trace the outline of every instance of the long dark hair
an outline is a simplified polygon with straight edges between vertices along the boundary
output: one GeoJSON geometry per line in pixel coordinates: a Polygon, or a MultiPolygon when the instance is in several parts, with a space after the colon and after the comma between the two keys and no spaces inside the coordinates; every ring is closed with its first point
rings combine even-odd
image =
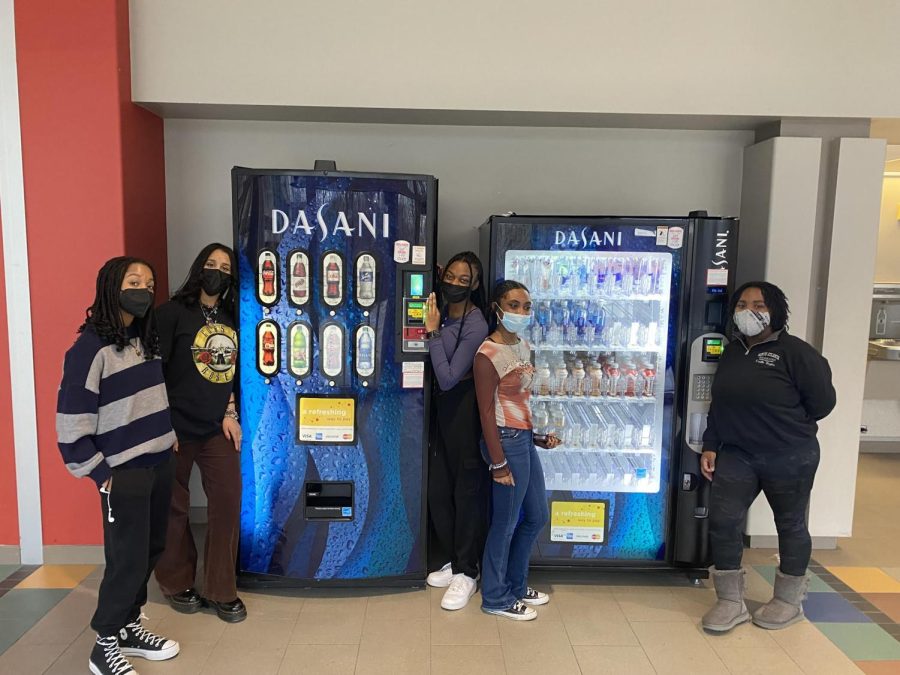
{"type": "Polygon", "coordinates": [[[171,299],[186,306],[197,305],[199,301],[201,289],[201,274],[210,255],[217,250],[221,250],[229,256],[231,269],[232,285],[219,296],[219,306],[233,318],[235,311],[235,289],[236,257],[234,252],[229,246],[215,242],[204,247],[200,252],[191,265],[187,276],[182,284],[173,295],[171,299]]]}
{"type": "MultiPolygon", "coordinates": [[[[729,304],[729,322],[733,324],[733,318],[737,304],[744,291],[750,288],[759,288],[770,314],[770,325],[773,331],[778,331],[787,327],[790,311],[787,299],[783,291],[774,284],[763,281],[751,281],[740,286],[733,294],[729,304]]],[[[732,333],[737,329],[732,326],[732,333]]]]}
{"type": "Polygon", "coordinates": [[[500,302],[511,290],[523,290],[530,294],[529,289],[522,283],[512,280],[504,280],[497,284],[491,297],[490,304],[488,308],[488,320],[491,333],[496,330],[499,320],[494,306],[499,307],[500,302]]]}
{"type": "MultiPolygon", "coordinates": [[[[97,275],[95,297],[91,306],[87,308],[85,321],[77,331],[81,333],[88,329],[92,330],[103,339],[116,345],[118,351],[123,351],[129,340],[122,320],[119,299],[123,281],[128,268],[134,264],[142,264],[149,268],[155,279],[155,272],[152,265],[145,260],[135,257],[121,256],[109,260],[102,266],[97,275]]],[[[142,344],[144,359],[149,360],[159,355],[159,342],[156,330],[154,313],[152,309],[142,318],[135,317],[132,325],[137,331],[142,344]]]]}
{"type": "Polygon", "coordinates": [[[448,356],[452,358],[461,341],[464,326],[468,313],[470,303],[484,314],[486,310],[486,301],[485,282],[482,263],[476,254],[470,251],[464,251],[452,256],[443,268],[440,282],[443,283],[443,274],[452,265],[458,262],[462,262],[468,265],[470,274],[468,287],[470,291],[465,304],[454,349],[448,356]],[[473,284],[478,280],[478,287],[473,289],[473,284]]]}

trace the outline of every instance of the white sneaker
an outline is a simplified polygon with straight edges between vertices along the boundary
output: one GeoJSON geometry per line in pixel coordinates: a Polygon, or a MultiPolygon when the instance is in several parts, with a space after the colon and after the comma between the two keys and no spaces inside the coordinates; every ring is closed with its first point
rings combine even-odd
{"type": "Polygon", "coordinates": [[[477,587],[477,581],[461,573],[454,575],[452,581],[444,595],[441,603],[441,607],[446,610],[458,610],[464,608],[471,597],[475,594],[477,587]]]}
{"type": "Polygon", "coordinates": [[[525,595],[521,600],[521,601],[529,605],[534,606],[548,604],[550,599],[548,594],[536,590],[528,586],[525,595]]]}
{"type": "Polygon", "coordinates": [[[429,574],[426,579],[427,585],[438,588],[445,588],[449,586],[454,576],[452,570],[451,563],[449,562],[440,569],[429,574]]]}
{"type": "Polygon", "coordinates": [[[484,612],[518,621],[527,621],[537,619],[537,611],[518,600],[509,608],[499,610],[487,609],[482,608],[484,612]]]}

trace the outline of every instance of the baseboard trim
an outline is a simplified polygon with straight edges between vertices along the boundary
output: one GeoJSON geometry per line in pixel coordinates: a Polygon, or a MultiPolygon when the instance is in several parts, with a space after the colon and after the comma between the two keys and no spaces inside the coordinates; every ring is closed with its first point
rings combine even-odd
{"type": "Polygon", "coordinates": [[[21,564],[21,551],[20,546],[14,545],[0,545],[0,564],[5,565],[16,565],[21,564]]]}
{"type": "Polygon", "coordinates": [[[105,560],[104,555],[104,547],[101,545],[90,546],[68,545],[51,545],[43,547],[45,564],[104,564],[105,560]]]}
{"type": "MultiPolygon", "coordinates": [[[[778,549],[778,535],[744,535],[744,542],[745,546],[755,549],[778,549]]],[[[814,536],[812,539],[812,548],[816,550],[833,550],[837,548],[837,537],[814,536]]]]}

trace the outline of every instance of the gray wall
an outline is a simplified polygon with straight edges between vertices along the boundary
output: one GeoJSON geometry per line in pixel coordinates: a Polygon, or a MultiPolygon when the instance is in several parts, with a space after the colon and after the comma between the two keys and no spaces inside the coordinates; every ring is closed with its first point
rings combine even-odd
{"type": "MultiPolygon", "coordinates": [[[[192,259],[203,245],[214,240],[231,242],[230,169],[234,166],[299,169],[312,168],[315,159],[335,159],[340,170],[430,173],[439,178],[439,261],[460,250],[478,248],[475,229],[491,214],[514,210],[520,213],[646,215],[681,215],[695,209],[707,209],[710,213],[731,216],[739,214],[743,147],[754,140],[751,132],[718,132],[556,128],[366,125],[282,122],[247,122],[168,119],[165,123],[169,271],[173,286],[183,278],[192,259]]],[[[203,506],[206,501],[195,475],[192,490],[192,505],[203,506]]]]}
{"type": "Polygon", "coordinates": [[[680,215],[694,209],[706,209],[713,214],[733,216],[739,213],[743,147],[753,141],[750,132],[657,131],[605,129],[379,125],[188,120],[165,121],[168,239],[172,283],[182,279],[195,253],[210,240],[231,240],[230,169],[235,165],[263,168],[311,169],[315,159],[335,159],[340,170],[430,173],[439,178],[439,260],[458,251],[477,247],[475,229],[491,214],[513,210],[522,213],[649,215],[680,215]]]}

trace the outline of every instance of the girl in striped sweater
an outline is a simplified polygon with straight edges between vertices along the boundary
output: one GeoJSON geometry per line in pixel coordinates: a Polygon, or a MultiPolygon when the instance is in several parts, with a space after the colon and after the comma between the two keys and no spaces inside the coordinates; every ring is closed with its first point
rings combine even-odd
{"type": "Polygon", "coordinates": [[[153,320],[154,272],[150,264],[137,258],[119,257],[108,261],[98,273],[95,298],[77,339],[65,356],[63,376],[58,396],[57,419],[58,443],[67,469],[77,477],[89,476],[98,487],[102,512],[106,566],[91,627],[98,633],[88,667],[94,675],[135,675],[127,655],[162,661],[178,655],[179,643],[152,634],[141,626],[141,609],[147,599],[147,581],[164,547],[173,473],[171,450],[175,441],[153,320]]]}

